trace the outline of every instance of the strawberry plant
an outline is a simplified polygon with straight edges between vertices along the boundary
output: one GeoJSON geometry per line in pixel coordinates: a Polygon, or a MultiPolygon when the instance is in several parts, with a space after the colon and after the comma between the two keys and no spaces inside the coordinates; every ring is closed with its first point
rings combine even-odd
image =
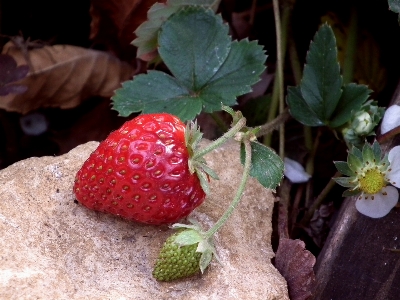
{"type": "MultiPolygon", "coordinates": [[[[112,98],[114,108],[123,117],[139,112],[143,112],[104,140],[76,175],[75,192],[79,201],[89,208],[115,214],[136,221],[153,224],[173,223],[185,217],[202,202],[209,191],[208,179],[219,179],[207,165],[203,156],[231,138],[241,143],[241,161],[244,166],[243,177],[231,205],[211,229],[205,231],[193,219],[191,225],[177,223],[171,227],[184,229],[166,241],[153,274],[159,280],[171,280],[181,278],[205,270],[216,252],[213,243],[213,236],[224,224],[240,201],[249,175],[255,177],[266,188],[275,189],[282,180],[284,148],[280,143],[280,157],[267,145],[269,140],[263,137],[285,122],[289,115],[281,106],[281,114],[269,123],[254,128],[246,126],[246,120],[240,112],[233,111],[229,106],[235,106],[237,97],[249,92],[265,68],[266,56],[261,46],[255,41],[232,41],[221,17],[212,10],[212,3],[207,2],[200,5],[196,1],[185,3],[171,0],[165,4],[155,4],[149,11],[149,20],[141,25],[136,32],[138,37],[133,43],[138,47],[138,56],[152,57],[165,64],[170,73],[151,70],[123,83],[112,98]],[[212,113],[221,110],[228,112],[233,119],[230,129],[223,136],[204,148],[198,147],[201,136],[196,124],[190,121],[185,130],[182,121],[192,120],[201,112],[212,113]],[[184,265],[176,262],[171,251],[178,255],[187,255],[198,261],[198,269],[187,270],[184,265]],[[178,166],[171,163],[172,157],[180,157],[178,166]],[[172,125],[175,129],[165,130],[166,124],[172,125]],[[179,174],[173,175],[179,169],[179,174]]],[[[296,87],[289,87],[287,101],[290,114],[298,121],[309,126],[327,126],[333,129],[344,129],[368,98],[370,91],[366,86],[352,83],[343,84],[337,57],[334,33],[329,25],[322,25],[310,47],[301,83],[296,87]]],[[[369,136],[374,125],[361,133],[369,136]]],[[[358,136],[347,141],[360,141],[358,136]]],[[[355,120],[354,125],[359,127],[360,121],[355,120]]],[[[375,125],[380,121],[378,116],[375,119],[375,125]]]]}

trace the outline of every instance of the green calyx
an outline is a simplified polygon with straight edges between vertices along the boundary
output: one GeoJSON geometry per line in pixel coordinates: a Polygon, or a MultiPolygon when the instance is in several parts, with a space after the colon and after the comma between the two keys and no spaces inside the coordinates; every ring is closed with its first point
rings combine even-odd
{"type": "Polygon", "coordinates": [[[222,109],[226,111],[232,115],[233,121],[230,130],[228,131],[222,136],[205,147],[200,149],[199,144],[203,135],[197,125],[197,121],[191,121],[187,124],[185,132],[185,141],[189,154],[189,170],[191,174],[196,173],[200,181],[202,187],[206,194],[210,193],[209,184],[209,178],[219,179],[216,173],[209,167],[207,165],[204,155],[216,149],[233,137],[245,126],[246,120],[240,112],[233,111],[230,107],[222,106],[222,109]]]}
{"type": "Polygon", "coordinates": [[[338,184],[350,188],[343,193],[343,196],[350,196],[362,193],[372,195],[377,193],[383,189],[387,184],[386,173],[389,167],[389,162],[386,156],[382,158],[382,152],[379,144],[375,141],[372,145],[366,142],[361,150],[355,147],[353,147],[349,152],[347,162],[335,162],[336,167],[341,174],[349,176],[350,177],[336,177],[334,179],[338,184]]]}

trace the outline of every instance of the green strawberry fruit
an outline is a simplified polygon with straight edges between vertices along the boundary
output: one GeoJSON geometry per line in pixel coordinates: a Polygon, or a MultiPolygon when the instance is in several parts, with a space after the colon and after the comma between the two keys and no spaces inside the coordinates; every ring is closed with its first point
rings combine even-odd
{"type": "Polygon", "coordinates": [[[196,251],[199,243],[184,246],[180,246],[175,240],[180,233],[179,231],[168,238],[164,244],[158,258],[152,274],[154,278],[160,281],[170,281],[178,279],[185,278],[200,272],[200,268],[199,264],[202,253],[196,251]]]}

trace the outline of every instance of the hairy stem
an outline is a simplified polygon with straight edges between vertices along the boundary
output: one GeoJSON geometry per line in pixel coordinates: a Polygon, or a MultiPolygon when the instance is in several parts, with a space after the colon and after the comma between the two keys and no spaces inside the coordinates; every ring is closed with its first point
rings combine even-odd
{"type": "Polygon", "coordinates": [[[213,227],[208,230],[205,234],[205,238],[208,239],[212,236],[224,225],[235,209],[239,203],[243,195],[244,190],[248,179],[251,167],[251,147],[249,139],[244,139],[243,141],[245,149],[245,157],[244,168],[242,178],[239,186],[236,192],[236,194],[233,200],[228,208],[221,217],[214,225],[213,227]]]}
{"type": "Polygon", "coordinates": [[[278,129],[281,124],[286,122],[291,116],[287,108],[284,111],[273,120],[261,126],[256,136],[258,137],[266,135],[272,132],[273,130],[278,129]]]}
{"type": "Polygon", "coordinates": [[[222,136],[216,140],[210,143],[210,144],[194,154],[192,158],[192,160],[196,160],[197,158],[202,157],[208,153],[219,147],[232,137],[244,127],[246,123],[246,120],[243,116],[233,127],[222,136]]]}

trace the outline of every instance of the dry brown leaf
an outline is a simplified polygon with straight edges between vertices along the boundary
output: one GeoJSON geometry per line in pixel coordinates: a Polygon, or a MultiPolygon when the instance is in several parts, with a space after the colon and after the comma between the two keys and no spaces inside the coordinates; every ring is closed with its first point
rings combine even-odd
{"type": "Polygon", "coordinates": [[[165,2],[165,0],[111,0],[107,1],[92,1],[90,9],[90,14],[92,19],[91,26],[90,39],[97,43],[104,45],[111,51],[112,51],[119,57],[125,59],[134,59],[136,55],[135,47],[130,44],[136,37],[134,32],[140,24],[147,20],[147,12],[152,5],[157,2],[165,2]]]}
{"type": "MultiPolygon", "coordinates": [[[[120,83],[130,78],[133,74],[134,70],[130,65],[109,54],[104,52],[68,45],[55,45],[53,46],[44,46],[43,48],[30,50],[29,55],[30,62],[34,69],[29,71],[28,76],[17,83],[29,87],[25,93],[19,95],[11,94],[0,98],[0,108],[10,111],[15,111],[21,113],[26,113],[41,107],[50,107],[71,108],[77,106],[84,100],[92,96],[111,97],[113,93],[120,85],[120,83]]],[[[18,65],[27,64],[26,60],[22,51],[7,43],[2,52],[11,55],[16,61],[18,65]]]]}
{"type": "Polygon", "coordinates": [[[293,240],[286,238],[280,238],[279,244],[275,259],[275,266],[286,280],[288,284],[289,295],[291,300],[307,300],[311,295],[315,280],[315,275],[313,269],[313,267],[316,261],[315,257],[307,250],[305,250],[305,243],[300,240],[293,240]]]}

